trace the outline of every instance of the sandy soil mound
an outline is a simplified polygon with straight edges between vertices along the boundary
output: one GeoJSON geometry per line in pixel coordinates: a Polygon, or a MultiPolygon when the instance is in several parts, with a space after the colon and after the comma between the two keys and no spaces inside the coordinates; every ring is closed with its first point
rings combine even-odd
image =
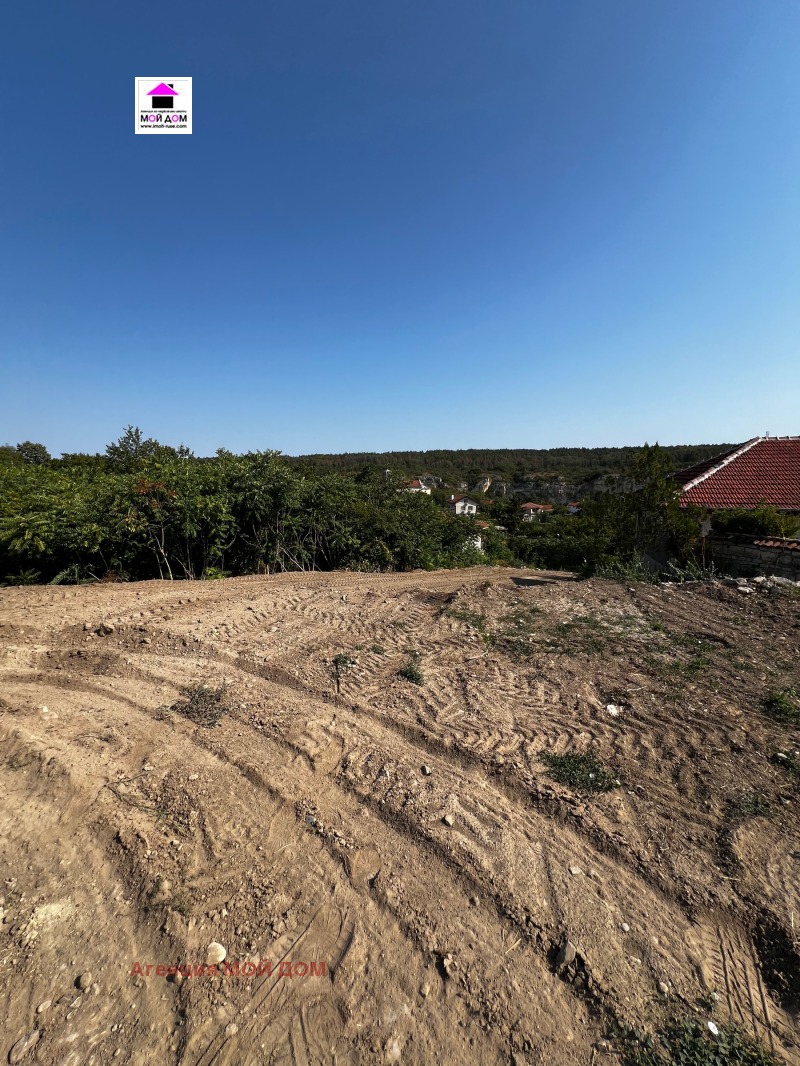
{"type": "Polygon", "coordinates": [[[765,694],[800,684],[800,598],[790,589],[746,595],[722,585],[632,586],[559,574],[484,569],[409,575],[302,574],[208,582],[7,589],[0,592],[0,985],[1,1053],[14,1062],[75,1066],[88,1064],[539,1063],[549,1066],[620,1063],[626,1032],[654,1033],[672,1015],[734,1021],[788,1063],[800,1065],[800,842],[797,799],[800,729],[763,714],[765,694]]]}

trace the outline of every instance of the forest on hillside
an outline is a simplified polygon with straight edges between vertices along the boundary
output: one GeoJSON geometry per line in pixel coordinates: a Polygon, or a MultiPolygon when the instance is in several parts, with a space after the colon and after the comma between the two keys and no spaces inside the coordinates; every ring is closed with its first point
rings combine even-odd
{"type": "MultiPolygon", "coordinates": [[[[288,463],[319,472],[353,473],[367,467],[391,470],[409,477],[428,475],[440,478],[448,485],[455,486],[463,482],[471,487],[482,477],[493,477],[513,484],[532,477],[545,479],[555,476],[574,483],[588,482],[602,475],[618,475],[628,470],[639,452],[639,447],[609,447],[587,448],[565,447],[548,449],[484,449],[372,452],[332,454],[313,454],[287,458],[288,463]]],[[[676,471],[703,461],[731,448],[733,443],[665,446],[660,449],[670,467],[676,471]]]]}

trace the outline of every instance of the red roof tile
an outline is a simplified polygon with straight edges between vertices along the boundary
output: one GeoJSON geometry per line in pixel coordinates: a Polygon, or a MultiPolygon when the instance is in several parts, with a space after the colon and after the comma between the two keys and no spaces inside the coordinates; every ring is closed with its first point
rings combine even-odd
{"type": "Polygon", "coordinates": [[[546,505],[538,503],[526,503],[521,505],[521,509],[529,510],[533,510],[552,511],[553,507],[550,505],[546,505]]]}
{"type": "Polygon", "coordinates": [[[757,437],[728,452],[676,474],[675,478],[683,488],[681,503],[684,507],[692,504],[710,509],[753,508],[764,502],[781,510],[800,511],[800,437],[757,437]]]}

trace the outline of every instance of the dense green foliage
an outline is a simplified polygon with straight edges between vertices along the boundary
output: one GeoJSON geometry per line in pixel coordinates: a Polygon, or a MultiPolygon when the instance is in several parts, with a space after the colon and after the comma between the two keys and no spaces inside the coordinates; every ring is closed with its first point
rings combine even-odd
{"type": "Polygon", "coordinates": [[[783,513],[771,506],[763,504],[758,507],[750,509],[740,508],[714,512],[714,532],[761,536],[791,537],[795,534],[798,524],[798,516],[783,513]]]}
{"type": "Polygon", "coordinates": [[[483,559],[470,543],[470,521],[450,515],[427,496],[398,492],[399,480],[371,470],[355,478],[336,474],[316,475],[296,470],[274,452],[237,456],[222,450],[211,460],[195,459],[185,448],[173,449],[145,439],[131,427],[102,457],[70,456],[51,462],[0,462],[0,573],[11,583],[100,578],[113,573],[122,578],[197,578],[242,573],[308,569],[404,569],[468,565],[483,559]]]}
{"type": "Polygon", "coordinates": [[[529,565],[581,571],[587,573],[629,566],[648,554],[655,563],[666,564],[670,561],[683,565],[692,558],[699,539],[699,522],[693,511],[679,506],[674,483],[667,477],[673,466],[666,451],[656,446],[640,448],[624,478],[619,479],[618,491],[611,490],[585,500],[579,516],[555,512],[543,522],[522,522],[518,505],[512,515],[511,504],[499,507],[509,528],[509,545],[514,556],[529,565]]]}
{"type": "MultiPolygon", "coordinates": [[[[212,578],[235,574],[314,569],[400,570],[471,565],[483,562],[631,576],[655,565],[691,567],[702,563],[698,516],[679,505],[670,472],[676,467],[676,450],[650,446],[637,450],[620,476],[605,475],[603,490],[584,497],[581,514],[571,515],[558,506],[539,521],[524,522],[518,495],[481,500],[479,521],[449,514],[445,489],[428,495],[400,491],[406,475],[383,466],[387,457],[352,474],[300,464],[271,451],[236,455],[221,449],[213,458],[196,458],[187,447],[166,447],[130,426],[102,455],[67,455],[51,460],[43,446],[30,442],[0,449],[0,574],[10,584],[95,581],[113,575],[123,579],[164,578],[212,578]],[[480,532],[483,552],[473,541],[480,532]]],[[[721,516],[724,529],[770,531],[781,529],[782,516],[763,507],[754,513],[734,512],[721,516]]],[[[609,458],[611,450],[563,449],[547,454],[572,460],[575,455],[609,458]]],[[[440,455],[518,456],[524,453],[476,452],[440,455]]],[[[697,458],[701,448],[684,449],[680,462],[697,458]]]]}

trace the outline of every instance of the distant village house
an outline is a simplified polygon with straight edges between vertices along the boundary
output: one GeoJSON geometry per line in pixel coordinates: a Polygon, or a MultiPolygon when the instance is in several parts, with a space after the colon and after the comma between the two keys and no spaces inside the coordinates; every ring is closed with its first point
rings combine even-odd
{"type": "Polygon", "coordinates": [[[453,494],[447,504],[449,509],[458,515],[475,515],[478,511],[479,503],[477,499],[468,495],[462,494],[453,494]]]}
{"type": "Polygon", "coordinates": [[[414,479],[406,483],[405,487],[405,491],[415,493],[421,493],[429,495],[431,494],[431,488],[427,486],[419,479],[414,479]]]}
{"type": "Polygon", "coordinates": [[[530,502],[521,505],[521,510],[523,513],[523,521],[531,522],[541,520],[542,516],[553,511],[553,506],[539,503],[530,502]]]}

